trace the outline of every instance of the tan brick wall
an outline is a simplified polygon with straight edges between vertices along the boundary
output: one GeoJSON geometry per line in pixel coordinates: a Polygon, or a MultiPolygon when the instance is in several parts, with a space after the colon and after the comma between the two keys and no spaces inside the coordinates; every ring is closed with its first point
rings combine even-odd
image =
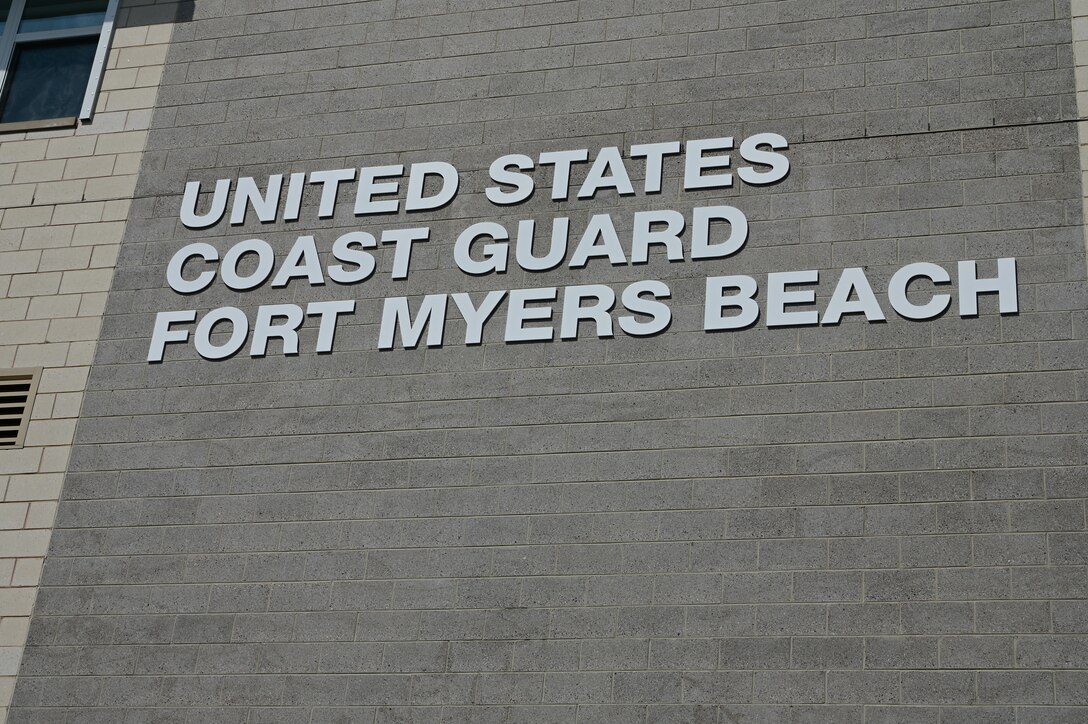
{"type": "Polygon", "coordinates": [[[23,648],[89,368],[135,182],[170,37],[172,24],[117,28],[93,122],[74,129],[0,134],[0,368],[44,367],[24,449],[0,451],[0,722],[5,720],[23,648]]]}

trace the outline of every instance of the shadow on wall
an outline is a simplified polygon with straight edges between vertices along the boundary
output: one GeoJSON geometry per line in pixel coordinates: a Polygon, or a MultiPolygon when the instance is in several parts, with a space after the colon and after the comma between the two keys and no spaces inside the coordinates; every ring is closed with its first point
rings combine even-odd
{"type": "Polygon", "coordinates": [[[116,27],[122,28],[169,23],[177,23],[189,21],[193,19],[195,0],[121,0],[118,10],[116,27]]]}

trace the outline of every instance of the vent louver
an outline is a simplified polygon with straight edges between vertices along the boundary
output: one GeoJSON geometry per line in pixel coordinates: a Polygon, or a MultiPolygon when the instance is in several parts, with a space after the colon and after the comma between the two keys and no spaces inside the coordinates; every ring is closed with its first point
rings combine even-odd
{"type": "Polygon", "coordinates": [[[0,370],[0,450],[22,447],[33,404],[33,400],[38,384],[40,369],[17,369],[15,370],[0,370]]]}

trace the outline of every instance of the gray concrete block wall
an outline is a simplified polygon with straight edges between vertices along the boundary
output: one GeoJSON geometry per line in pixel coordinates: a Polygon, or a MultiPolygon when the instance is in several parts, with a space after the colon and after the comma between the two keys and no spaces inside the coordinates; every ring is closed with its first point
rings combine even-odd
{"type": "Polygon", "coordinates": [[[76,438],[10,722],[604,722],[1065,723],[1088,717],[1088,568],[1085,557],[1085,254],[1069,2],[1047,0],[806,2],[462,1],[255,4],[198,0],[191,20],[176,26],[76,438]],[[870,324],[852,318],[835,327],[702,332],[700,295],[704,275],[863,266],[877,285],[906,262],[978,259],[986,272],[1004,255],[1019,259],[1020,314],[1004,317],[984,298],[979,318],[870,324]],[[662,278],[673,288],[673,327],[660,337],[509,345],[489,326],[482,345],[377,352],[375,342],[384,296],[627,281],[662,278]],[[649,265],[468,277],[452,265],[452,237],[474,220],[525,218],[679,208],[719,199],[743,209],[753,228],[746,250],[724,262],[649,265]],[[790,139],[791,176],[773,187],[681,193],[676,162],[659,197],[555,203],[539,192],[526,205],[498,210],[482,197],[487,164],[503,154],[746,134],[772,130],[790,139]],[[343,206],[334,219],[189,231],[176,220],[185,181],[445,159],[464,172],[459,198],[437,213],[355,220],[343,206]],[[165,265],[179,245],[202,238],[220,247],[257,235],[285,251],[299,234],[405,226],[418,220],[434,231],[404,282],[379,274],[360,287],[263,289],[239,295],[218,285],[187,302],[165,286],[165,265]],[[359,298],[332,355],[201,361],[190,348],[172,347],[163,365],[144,363],[155,310],[359,298]]]}

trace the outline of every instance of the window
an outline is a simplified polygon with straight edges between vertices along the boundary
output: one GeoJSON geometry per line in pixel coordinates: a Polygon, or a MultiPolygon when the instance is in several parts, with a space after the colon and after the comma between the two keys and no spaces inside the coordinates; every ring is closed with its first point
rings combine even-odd
{"type": "Polygon", "coordinates": [[[23,123],[58,120],[74,123],[76,119],[89,120],[92,115],[108,51],[118,0],[0,0],[0,124],[23,123]]]}
{"type": "Polygon", "coordinates": [[[32,410],[34,397],[37,389],[40,369],[14,369],[12,370],[0,370],[0,450],[22,447],[25,434],[32,410]]]}

